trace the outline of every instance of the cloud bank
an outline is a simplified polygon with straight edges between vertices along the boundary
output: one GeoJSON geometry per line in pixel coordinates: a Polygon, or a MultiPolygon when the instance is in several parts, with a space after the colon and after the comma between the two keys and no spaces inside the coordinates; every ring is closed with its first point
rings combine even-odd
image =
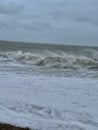
{"type": "Polygon", "coordinates": [[[2,1],[0,0],[0,39],[7,40],[29,41],[34,42],[51,42],[69,44],[98,44],[98,39],[97,34],[98,36],[98,0],[47,0],[4,0],[2,1]]]}

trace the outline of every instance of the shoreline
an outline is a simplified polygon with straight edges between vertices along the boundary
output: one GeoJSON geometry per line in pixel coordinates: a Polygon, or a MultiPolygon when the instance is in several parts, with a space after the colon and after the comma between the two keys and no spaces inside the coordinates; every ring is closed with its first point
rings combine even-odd
{"type": "Polygon", "coordinates": [[[4,123],[0,123],[0,130],[30,130],[30,129],[26,127],[26,128],[19,127],[12,125],[4,123]]]}

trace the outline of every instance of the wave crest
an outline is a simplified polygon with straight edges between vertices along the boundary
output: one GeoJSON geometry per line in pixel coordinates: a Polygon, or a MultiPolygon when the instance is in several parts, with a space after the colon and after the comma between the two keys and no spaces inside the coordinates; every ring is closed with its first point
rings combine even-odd
{"type": "Polygon", "coordinates": [[[68,54],[63,52],[62,54],[56,53],[46,52],[48,53],[41,53],[25,52],[20,51],[16,52],[4,52],[0,53],[0,62],[6,62],[4,61],[8,62],[8,61],[12,63],[14,62],[20,64],[22,64],[40,66],[54,68],[52,67],[65,69],[69,68],[74,69],[81,68],[98,69],[98,61],[97,57],[93,57],[85,56],[83,55],[79,56],[75,54],[68,54]]]}
{"type": "Polygon", "coordinates": [[[39,66],[51,67],[62,68],[80,68],[78,67],[87,68],[98,68],[98,60],[84,56],[69,55],[65,53],[62,54],[64,55],[47,55],[35,54],[28,52],[24,53],[21,51],[19,52],[18,52],[16,57],[17,61],[21,62],[22,63],[31,64],[39,66]]]}

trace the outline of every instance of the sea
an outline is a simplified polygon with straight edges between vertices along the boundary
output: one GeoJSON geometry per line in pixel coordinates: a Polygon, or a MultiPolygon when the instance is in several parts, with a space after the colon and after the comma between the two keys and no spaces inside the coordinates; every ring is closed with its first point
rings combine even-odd
{"type": "Polygon", "coordinates": [[[22,127],[28,127],[32,130],[98,130],[98,47],[88,46],[67,45],[55,44],[29,43],[6,41],[0,41],[0,123],[6,123],[22,127]]]}

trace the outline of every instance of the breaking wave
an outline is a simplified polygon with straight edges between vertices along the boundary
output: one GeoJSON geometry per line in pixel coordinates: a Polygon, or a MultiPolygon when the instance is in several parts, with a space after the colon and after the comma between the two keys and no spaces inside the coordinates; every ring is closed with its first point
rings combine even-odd
{"type": "Polygon", "coordinates": [[[98,66],[98,61],[96,59],[90,58],[83,56],[78,56],[80,57],[73,55],[68,55],[64,53],[62,56],[56,55],[47,56],[35,55],[31,53],[24,53],[20,51],[19,53],[18,51],[17,60],[23,63],[28,63],[33,64],[39,66],[51,67],[62,68],[75,68],[82,67],[86,68],[84,67],[89,68],[97,68],[98,66]]]}
{"type": "Polygon", "coordinates": [[[54,68],[52,67],[65,69],[70,68],[75,69],[80,68],[97,69],[98,67],[98,60],[96,55],[94,53],[92,56],[80,55],[79,56],[75,54],[68,54],[64,52],[60,53],[62,54],[50,52],[47,51],[47,53],[43,52],[45,53],[41,53],[25,52],[19,51],[17,52],[7,52],[3,53],[5,52],[0,53],[0,61],[9,61],[27,65],[27,64],[31,65],[47,67],[54,68]]]}

